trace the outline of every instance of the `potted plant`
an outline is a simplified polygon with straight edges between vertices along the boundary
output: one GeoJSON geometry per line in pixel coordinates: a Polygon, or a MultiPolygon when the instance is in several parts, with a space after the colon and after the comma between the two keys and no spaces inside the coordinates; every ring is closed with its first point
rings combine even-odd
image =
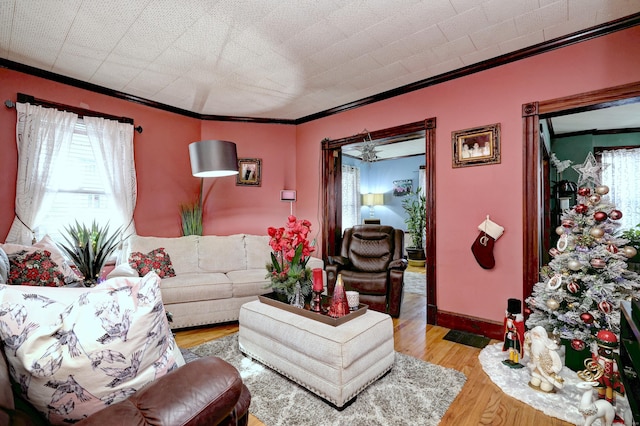
{"type": "Polygon", "coordinates": [[[67,244],[59,244],[62,249],[69,255],[84,278],[84,286],[90,286],[95,285],[98,281],[100,272],[106,262],[117,247],[120,241],[121,231],[121,227],[119,227],[112,233],[110,233],[108,223],[101,228],[94,220],[91,226],[87,226],[76,221],[75,225],[71,225],[65,228],[66,235],[63,236],[67,244]]]}
{"type": "Polygon", "coordinates": [[[409,264],[413,266],[423,266],[426,258],[424,250],[424,246],[423,242],[426,229],[426,199],[424,194],[422,194],[420,186],[413,192],[409,193],[403,201],[402,206],[407,215],[405,222],[407,225],[407,232],[411,235],[412,241],[412,245],[406,248],[409,261],[409,264]]]}
{"type": "Polygon", "coordinates": [[[270,238],[269,243],[272,249],[271,260],[266,266],[268,272],[266,276],[271,282],[269,287],[276,293],[285,295],[291,304],[295,304],[302,298],[311,294],[312,286],[312,271],[307,265],[311,253],[315,250],[308,238],[310,232],[311,224],[308,220],[299,220],[291,214],[287,221],[286,227],[269,227],[267,231],[270,238]]]}
{"type": "Polygon", "coordinates": [[[621,233],[621,237],[628,240],[628,245],[634,247],[637,251],[636,255],[629,259],[629,269],[637,272],[640,271],[640,224],[638,224],[633,227],[626,230],[621,233]]]}
{"type": "Polygon", "coordinates": [[[181,230],[183,236],[194,235],[202,236],[203,232],[203,218],[201,202],[199,198],[196,202],[180,204],[181,230]]]}

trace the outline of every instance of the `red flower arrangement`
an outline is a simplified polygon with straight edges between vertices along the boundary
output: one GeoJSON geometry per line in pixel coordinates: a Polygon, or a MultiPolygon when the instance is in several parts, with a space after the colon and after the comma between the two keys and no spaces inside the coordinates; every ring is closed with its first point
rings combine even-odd
{"type": "Polygon", "coordinates": [[[269,243],[273,251],[271,255],[271,263],[266,265],[268,272],[266,277],[271,279],[271,288],[277,293],[285,294],[290,300],[295,293],[295,285],[299,282],[303,296],[310,295],[312,286],[312,270],[306,267],[310,255],[315,249],[308,238],[311,228],[311,223],[307,220],[297,220],[296,216],[290,215],[285,227],[277,228],[269,227],[267,231],[270,238],[269,243]]]}

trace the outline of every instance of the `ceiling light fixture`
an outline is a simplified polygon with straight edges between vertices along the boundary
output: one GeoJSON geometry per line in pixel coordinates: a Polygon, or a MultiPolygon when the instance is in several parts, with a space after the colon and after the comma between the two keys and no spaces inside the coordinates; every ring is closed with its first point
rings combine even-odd
{"type": "Polygon", "coordinates": [[[361,157],[363,161],[368,162],[374,162],[378,160],[377,152],[375,149],[377,145],[372,139],[370,134],[368,130],[364,129],[363,133],[366,132],[366,136],[364,138],[364,144],[360,147],[356,148],[361,152],[361,157]],[[368,140],[366,139],[368,135],[368,140]]]}

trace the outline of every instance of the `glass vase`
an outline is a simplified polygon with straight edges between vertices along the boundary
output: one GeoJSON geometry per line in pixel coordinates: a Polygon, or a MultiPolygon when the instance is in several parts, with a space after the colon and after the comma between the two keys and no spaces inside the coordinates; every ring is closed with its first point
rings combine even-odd
{"type": "Polygon", "coordinates": [[[289,301],[290,305],[299,308],[303,309],[305,304],[301,286],[299,282],[298,280],[295,285],[294,292],[289,301]]]}

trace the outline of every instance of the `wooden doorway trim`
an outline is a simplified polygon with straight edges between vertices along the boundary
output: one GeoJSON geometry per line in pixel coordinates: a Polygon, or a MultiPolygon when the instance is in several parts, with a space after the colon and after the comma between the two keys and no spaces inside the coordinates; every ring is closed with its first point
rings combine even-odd
{"type": "Polygon", "coordinates": [[[545,184],[543,170],[543,154],[540,148],[540,134],[539,127],[540,119],[555,115],[564,115],[583,111],[599,109],[629,103],[640,102],[640,81],[613,87],[545,101],[527,103],[522,106],[524,150],[523,167],[523,295],[525,299],[532,294],[533,287],[538,281],[541,255],[541,234],[544,228],[542,224],[545,203],[544,194],[545,184]]]}
{"type": "MultiPolygon", "coordinates": [[[[425,251],[426,255],[427,315],[427,323],[436,325],[437,309],[436,276],[436,229],[435,176],[435,145],[436,117],[424,120],[390,128],[370,132],[371,139],[378,141],[389,141],[401,135],[407,139],[424,135],[425,141],[426,215],[427,219],[425,251]]],[[[322,252],[325,258],[339,253],[342,231],[340,224],[342,207],[341,186],[342,146],[362,141],[365,135],[361,134],[344,138],[332,140],[326,139],[322,141],[323,181],[323,219],[322,252]]]]}

